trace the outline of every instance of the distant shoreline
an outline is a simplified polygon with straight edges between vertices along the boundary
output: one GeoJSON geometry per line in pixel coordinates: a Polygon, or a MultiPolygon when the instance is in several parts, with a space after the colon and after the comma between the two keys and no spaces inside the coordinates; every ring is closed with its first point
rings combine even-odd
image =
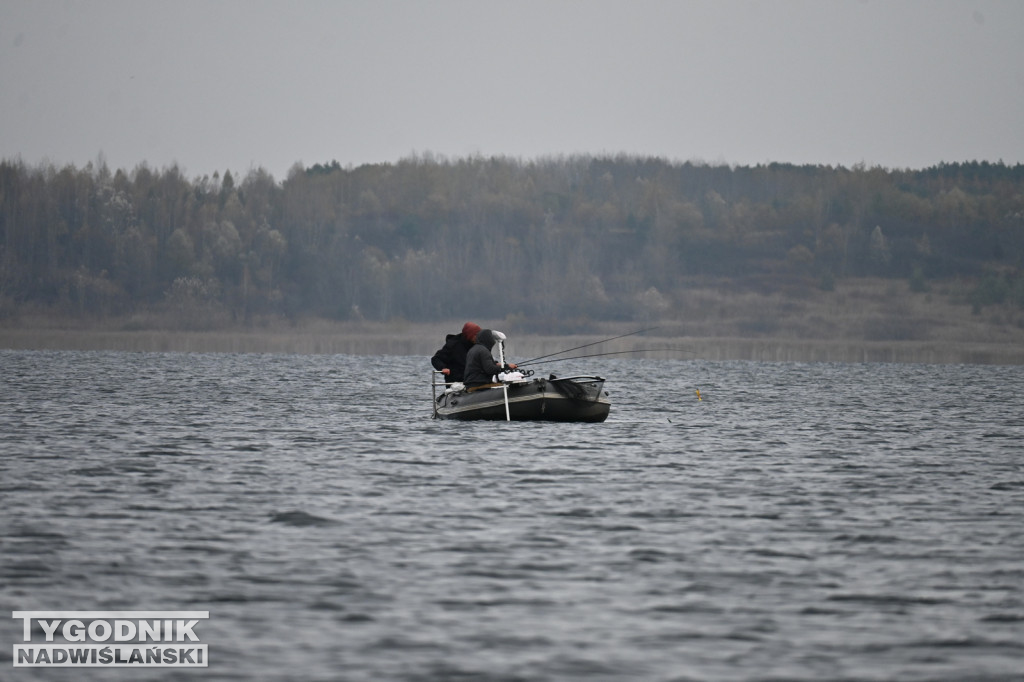
{"type": "MultiPolygon", "coordinates": [[[[379,323],[334,323],[318,321],[289,328],[247,329],[204,331],[126,330],[92,328],[51,328],[44,326],[0,328],[0,348],[14,350],[66,350],[197,353],[243,353],[396,355],[429,357],[442,344],[445,334],[457,331],[456,324],[379,323]]],[[[631,351],[615,357],[675,358],[717,361],[816,362],[885,362],[900,363],[1024,365],[1024,347],[1010,343],[927,341],[892,341],[664,336],[651,334],[612,341],[597,348],[588,348],[569,355],[618,351],[631,351]],[[673,348],[677,351],[643,351],[652,348],[673,348]]],[[[612,337],[616,332],[607,334],[567,335],[509,334],[510,359],[534,357],[612,337]]]]}
{"type": "MultiPolygon", "coordinates": [[[[880,362],[956,364],[1024,365],[1024,308],[1008,303],[975,308],[964,301],[956,281],[934,286],[931,292],[913,292],[906,283],[874,278],[846,278],[829,291],[809,287],[788,293],[734,288],[709,282],[677,294],[672,308],[655,317],[638,315],[632,320],[602,321],[585,317],[539,319],[514,313],[498,319],[474,319],[478,324],[505,332],[509,336],[508,351],[511,360],[532,358],[587,344],[579,354],[671,348],[682,349],[676,353],[661,351],[609,357],[633,357],[784,362],[880,362]],[[628,336],[592,347],[588,344],[623,335],[628,336]]],[[[253,316],[245,322],[232,322],[229,317],[191,316],[172,311],[143,311],[123,316],[100,318],[60,314],[54,311],[23,309],[0,318],[0,348],[163,352],[262,353],[431,356],[442,344],[446,334],[460,331],[465,319],[412,322],[399,318],[383,321],[305,317],[253,316]]]]}

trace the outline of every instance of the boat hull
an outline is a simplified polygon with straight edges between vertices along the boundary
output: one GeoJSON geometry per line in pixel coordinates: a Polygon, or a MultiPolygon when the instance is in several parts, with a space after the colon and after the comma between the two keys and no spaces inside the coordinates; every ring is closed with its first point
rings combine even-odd
{"type": "Polygon", "coordinates": [[[540,378],[514,382],[462,392],[446,392],[435,400],[435,417],[446,419],[471,420],[587,422],[604,422],[610,411],[610,402],[603,388],[604,379],[597,377],[569,377],[562,379],[548,379],[540,378]],[[507,390],[507,414],[505,394],[507,390]]]}

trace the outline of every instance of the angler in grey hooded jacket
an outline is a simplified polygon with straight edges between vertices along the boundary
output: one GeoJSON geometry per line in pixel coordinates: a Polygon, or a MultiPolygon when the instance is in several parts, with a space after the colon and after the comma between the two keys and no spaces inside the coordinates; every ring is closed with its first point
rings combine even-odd
{"type": "MultiPolygon", "coordinates": [[[[484,329],[479,332],[476,339],[476,344],[467,352],[463,383],[469,388],[485,385],[493,382],[494,375],[505,369],[491,356],[491,350],[496,340],[491,329],[484,329]]],[[[508,363],[507,368],[516,369],[516,364],[508,363]]]]}

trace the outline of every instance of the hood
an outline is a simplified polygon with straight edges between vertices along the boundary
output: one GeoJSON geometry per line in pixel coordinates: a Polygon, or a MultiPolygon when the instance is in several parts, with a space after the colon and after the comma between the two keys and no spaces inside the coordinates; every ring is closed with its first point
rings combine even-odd
{"type": "Polygon", "coordinates": [[[493,347],[496,339],[491,329],[482,329],[477,336],[477,343],[485,346],[489,350],[493,347]]]}

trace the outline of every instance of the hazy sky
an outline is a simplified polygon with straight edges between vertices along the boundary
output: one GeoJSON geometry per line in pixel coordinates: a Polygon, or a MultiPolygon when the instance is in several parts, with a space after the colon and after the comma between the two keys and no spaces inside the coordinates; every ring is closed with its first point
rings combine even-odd
{"type": "Polygon", "coordinates": [[[325,1],[279,0],[0,0],[0,158],[82,166],[102,155],[113,169],[178,164],[188,177],[263,167],[282,180],[293,165],[337,160],[343,165],[390,161],[425,151],[449,157],[504,155],[523,158],[578,153],[628,153],[729,164],[784,162],[921,168],[943,161],[980,160],[1024,163],[1024,2],[1017,0],[794,0],[758,1],[544,0],[325,1]]]}

